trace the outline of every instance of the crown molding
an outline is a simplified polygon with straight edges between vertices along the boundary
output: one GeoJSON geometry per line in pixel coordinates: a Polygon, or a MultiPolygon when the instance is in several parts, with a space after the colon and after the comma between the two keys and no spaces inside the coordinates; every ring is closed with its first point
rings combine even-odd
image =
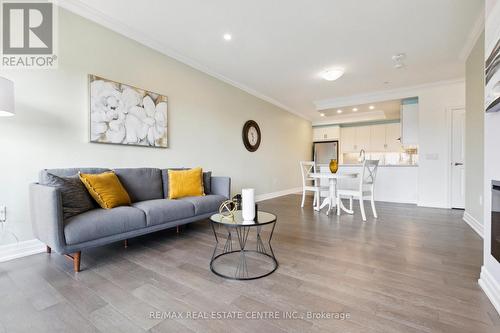
{"type": "Polygon", "coordinates": [[[241,90],[247,93],[276,106],[297,116],[310,121],[310,118],[273,98],[246,85],[231,79],[214,71],[194,60],[177,52],[171,48],[139,31],[130,27],[123,23],[91,7],[79,0],[67,0],[63,1],[58,1],[57,5],[71,12],[103,26],[128,38],[148,47],[180,62],[199,71],[204,73],[241,90]]]}
{"type": "Polygon", "coordinates": [[[416,97],[422,90],[442,86],[464,83],[465,79],[463,78],[451,80],[439,81],[425,84],[406,87],[389,90],[381,91],[335,98],[313,101],[317,111],[321,111],[333,108],[340,108],[354,105],[358,105],[405,98],[416,97]]]}
{"type": "Polygon", "coordinates": [[[482,9],[478,15],[475,21],[474,25],[472,29],[469,33],[467,37],[466,41],[459,55],[459,59],[464,62],[466,61],[482,33],[485,29],[485,9],[483,4],[482,9]]]}

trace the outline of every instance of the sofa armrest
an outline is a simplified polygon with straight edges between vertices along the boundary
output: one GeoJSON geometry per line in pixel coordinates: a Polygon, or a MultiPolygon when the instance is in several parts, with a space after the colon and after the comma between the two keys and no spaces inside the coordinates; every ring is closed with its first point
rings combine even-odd
{"type": "Polygon", "coordinates": [[[41,185],[39,184],[30,184],[30,211],[33,230],[35,237],[59,253],[63,253],[65,245],[63,216],[62,201],[60,190],[55,187],[41,185]]]}
{"type": "Polygon", "coordinates": [[[211,179],[211,193],[221,195],[229,199],[231,195],[231,178],[229,177],[217,177],[212,176],[211,179]]]}

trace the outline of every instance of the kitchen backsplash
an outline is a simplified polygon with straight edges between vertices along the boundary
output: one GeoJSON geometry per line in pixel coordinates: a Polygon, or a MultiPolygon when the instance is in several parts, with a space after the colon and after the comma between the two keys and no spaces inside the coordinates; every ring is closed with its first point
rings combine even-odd
{"type": "MultiPolygon", "coordinates": [[[[418,165],[418,152],[410,150],[409,152],[408,150],[404,152],[385,152],[381,153],[375,152],[368,152],[364,155],[366,159],[379,160],[381,165],[418,165]]],[[[340,155],[341,164],[359,164],[359,157],[360,157],[358,153],[345,153],[340,155]]]]}

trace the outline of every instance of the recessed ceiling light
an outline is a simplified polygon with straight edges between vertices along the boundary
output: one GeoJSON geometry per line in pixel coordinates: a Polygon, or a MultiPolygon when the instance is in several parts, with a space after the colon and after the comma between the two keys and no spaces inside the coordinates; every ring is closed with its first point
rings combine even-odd
{"type": "Polygon", "coordinates": [[[228,33],[227,33],[223,35],[224,40],[229,41],[232,39],[232,35],[228,33]]]}
{"type": "Polygon", "coordinates": [[[358,110],[358,108],[353,108],[352,110],[353,112],[357,112],[358,110]]]}
{"type": "Polygon", "coordinates": [[[324,71],[320,73],[320,76],[324,79],[328,81],[334,81],[340,78],[344,74],[345,70],[342,68],[333,68],[324,71]]]}
{"type": "Polygon", "coordinates": [[[339,114],[341,114],[343,111],[340,109],[338,109],[337,112],[339,114]]]}
{"type": "Polygon", "coordinates": [[[320,116],[323,117],[326,115],[324,113],[320,113],[320,116]]]}
{"type": "Polygon", "coordinates": [[[375,106],[374,105],[370,105],[369,108],[371,110],[375,109],[375,106]]]}

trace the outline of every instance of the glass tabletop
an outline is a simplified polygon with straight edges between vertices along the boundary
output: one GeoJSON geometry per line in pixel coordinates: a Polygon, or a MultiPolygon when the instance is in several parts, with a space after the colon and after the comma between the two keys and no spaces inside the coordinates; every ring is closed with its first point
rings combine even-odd
{"type": "Polygon", "coordinates": [[[225,216],[221,214],[215,214],[210,217],[211,221],[227,225],[246,226],[256,226],[263,225],[275,222],[277,219],[276,215],[263,211],[258,211],[256,218],[252,221],[245,221],[242,216],[242,211],[240,210],[235,211],[233,216],[225,216]]]}

